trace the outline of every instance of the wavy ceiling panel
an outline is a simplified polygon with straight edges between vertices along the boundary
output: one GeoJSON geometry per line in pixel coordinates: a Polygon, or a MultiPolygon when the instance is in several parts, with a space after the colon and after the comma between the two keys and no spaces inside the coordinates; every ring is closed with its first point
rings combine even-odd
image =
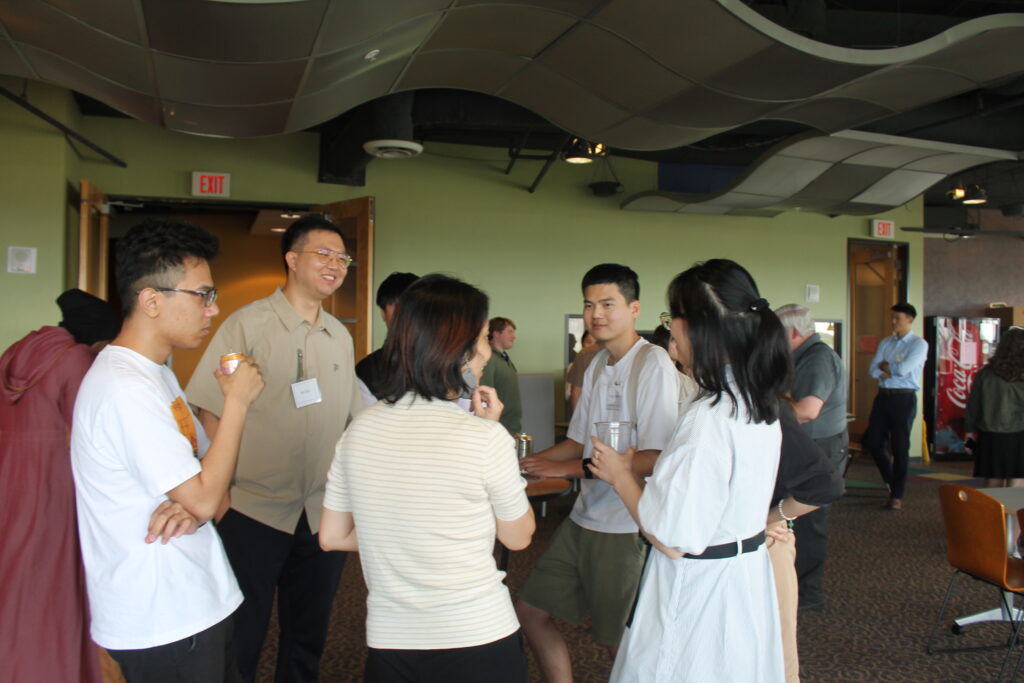
{"type": "Polygon", "coordinates": [[[968,21],[921,43],[887,50],[852,50],[816,43],[773,24],[738,0],[559,0],[452,2],[437,0],[310,0],[306,2],[210,2],[206,0],[80,0],[0,0],[0,69],[11,76],[30,74],[79,91],[84,83],[105,102],[148,121],[151,109],[132,101],[148,95],[192,104],[196,118],[187,130],[241,136],[274,135],[333,118],[342,110],[303,111],[303,104],[370,70],[392,71],[395,57],[408,57],[409,78],[371,78],[377,89],[361,93],[364,101],[427,83],[494,93],[494,85],[473,66],[495,52],[523,62],[521,68],[507,70],[498,94],[530,109],[567,129],[623,149],[655,150],[697,141],[729,128],[764,119],[794,119],[828,133],[994,82],[1020,71],[1017,47],[1024,39],[1024,14],[1001,14],[968,21]],[[276,115],[245,120],[252,106],[273,107],[276,115]],[[118,89],[136,92],[136,98],[103,94],[118,89]],[[56,58],[78,68],[52,69],[56,58]],[[96,80],[109,82],[112,88],[95,88],[96,80]],[[411,24],[428,30],[404,30],[411,24]]]}
{"type": "Polygon", "coordinates": [[[700,195],[660,191],[643,192],[627,198],[622,204],[622,209],[631,210],[688,213],[724,213],[745,215],[744,210],[755,209],[776,214],[792,208],[830,214],[868,215],[908,202],[929,187],[947,176],[981,164],[1019,159],[1017,152],[969,147],[854,131],[844,131],[827,136],[812,135],[790,140],[769,151],[732,184],[716,192],[700,195]]]}

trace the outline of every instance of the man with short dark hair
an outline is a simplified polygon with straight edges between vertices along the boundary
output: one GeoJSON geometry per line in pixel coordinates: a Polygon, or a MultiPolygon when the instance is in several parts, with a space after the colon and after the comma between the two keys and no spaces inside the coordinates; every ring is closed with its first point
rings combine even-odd
{"type": "Polygon", "coordinates": [[[243,599],[217,532],[209,523],[229,487],[249,406],[263,388],[260,372],[248,358],[229,377],[219,371],[211,378],[223,404],[219,429],[208,436],[190,411],[177,380],[166,363],[174,348],[199,348],[218,312],[209,263],[217,251],[217,239],[198,226],[178,221],[148,221],[130,230],[117,244],[116,273],[125,319],[119,335],[98,356],[81,384],[75,405],[71,446],[82,550],[91,610],[93,640],[110,651],[128,682],[236,681],[237,673],[231,652],[232,616],[243,599]]]}
{"type": "Polygon", "coordinates": [[[640,311],[638,275],[631,269],[620,264],[601,264],[589,270],[582,280],[585,326],[603,347],[586,369],[580,401],[573,415],[565,441],[520,462],[530,475],[581,479],[581,492],[569,517],[561,526],[520,592],[516,607],[522,627],[547,683],[561,683],[572,680],[571,658],[553,616],[576,625],[588,612],[592,618],[592,635],[615,656],[639,582],[646,552],[637,525],[613,488],[593,475],[588,466],[598,421],[633,421],[636,435],[633,469],[638,476],[650,475],[660,450],[667,446],[677,420],[679,393],[678,373],[665,350],[646,341],[635,330],[640,311]]]}
{"type": "MultiPolygon", "coordinates": [[[[399,299],[404,291],[420,277],[410,272],[393,272],[383,280],[377,290],[376,302],[385,326],[389,328],[399,299]]],[[[364,407],[370,405],[380,398],[379,393],[379,385],[382,379],[382,360],[381,349],[372,352],[356,364],[355,371],[360,384],[359,388],[364,407]]]]}
{"type": "Polygon", "coordinates": [[[480,381],[481,385],[494,387],[505,408],[500,418],[501,424],[513,435],[522,432],[522,409],[517,369],[510,359],[508,352],[516,341],[516,327],[512,320],[504,317],[490,318],[488,338],[493,352],[489,361],[484,368],[480,381]]]}
{"type": "MultiPolygon", "coordinates": [[[[835,469],[842,473],[848,453],[848,438],[846,416],[848,382],[846,371],[839,356],[815,331],[813,316],[808,308],[795,304],[788,304],[775,310],[786,332],[792,355],[795,371],[792,392],[796,417],[803,430],[824,452],[835,469]]],[[[813,511],[798,517],[793,526],[796,544],[795,568],[799,584],[799,608],[805,610],[823,610],[826,605],[823,580],[827,548],[827,518],[829,506],[824,505],[813,511]]]]}
{"type": "Polygon", "coordinates": [[[893,334],[881,341],[870,367],[870,375],[879,380],[879,391],[874,400],[867,430],[863,436],[864,446],[874,458],[884,482],[889,486],[890,496],[884,507],[891,510],[901,510],[904,495],[909,462],[910,435],[917,408],[916,392],[920,389],[919,378],[927,358],[928,346],[926,341],[912,332],[911,328],[917,313],[913,305],[903,303],[891,306],[893,334]],[[890,442],[891,456],[885,450],[886,439],[890,442]]]}
{"type": "Polygon", "coordinates": [[[354,372],[353,341],[343,325],[324,310],[321,302],[341,286],[351,261],[338,227],[316,214],[296,220],[283,235],[281,250],[287,274],[285,285],[268,297],[249,304],[229,316],[215,334],[188,384],[187,393],[208,432],[215,433],[224,406],[210,377],[222,354],[244,352],[259,361],[267,379],[267,389],[254,404],[246,428],[229,500],[217,525],[245,598],[237,619],[236,639],[241,673],[246,682],[254,679],[276,591],[278,596],[279,639],[276,681],[316,681],[333,602],[346,554],[321,550],[317,536],[328,468],[337,442],[352,415],[362,407],[354,372]]]}

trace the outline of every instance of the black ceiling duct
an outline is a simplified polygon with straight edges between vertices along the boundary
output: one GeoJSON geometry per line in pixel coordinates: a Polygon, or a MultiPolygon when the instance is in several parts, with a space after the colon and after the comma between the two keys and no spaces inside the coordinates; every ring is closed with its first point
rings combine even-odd
{"type": "Polygon", "coordinates": [[[360,186],[365,186],[366,167],[375,157],[365,152],[363,145],[369,140],[398,140],[413,141],[412,110],[415,94],[411,91],[386,96],[357,107],[348,114],[333,121],[321,129],[318,182],[360,186]]]}

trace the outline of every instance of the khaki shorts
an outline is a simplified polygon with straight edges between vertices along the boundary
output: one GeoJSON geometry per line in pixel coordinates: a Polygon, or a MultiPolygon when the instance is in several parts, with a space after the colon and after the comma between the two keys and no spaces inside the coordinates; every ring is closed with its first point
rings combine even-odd
{"type": "Polygon", "coordinates": [[[605,533],[588,530],[567,519],[560,527],[519,593],[519,599],[576,626],[588,612],[592,617],[592,635],[597,642],[606,646],[618,646],[635,598],[646,556],[646,547],[637,533],[605,533]]]}

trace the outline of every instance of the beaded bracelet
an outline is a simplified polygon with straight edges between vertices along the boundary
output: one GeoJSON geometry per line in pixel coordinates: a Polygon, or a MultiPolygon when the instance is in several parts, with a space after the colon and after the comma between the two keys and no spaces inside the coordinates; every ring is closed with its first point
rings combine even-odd
{"type": "Polygon", "coordinates": [[[791,533],[793,530],[793,523],[796,517],[790,517],[786,515],[783,511],[783,505],[784,499],[780,499],[777,506],[777,509],[781,518],[786,521],[788,529],[791,533]]]}

